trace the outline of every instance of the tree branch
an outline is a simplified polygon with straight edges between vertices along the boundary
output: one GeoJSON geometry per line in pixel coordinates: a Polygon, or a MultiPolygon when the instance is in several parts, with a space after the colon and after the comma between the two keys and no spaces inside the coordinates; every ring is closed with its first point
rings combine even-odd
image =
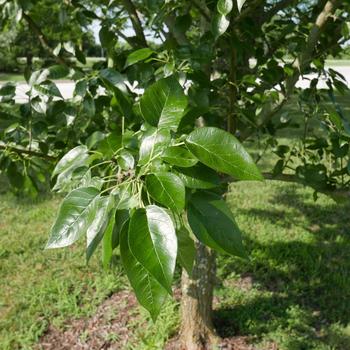
{"type": "Polygon", "coordinates": [[[7,145],[0,145],[0,150],[6,150],[17,153],[18,154],[24,154],[32,156],[36,156],[44,159],[51,160],[57,160],[57,158],[53,156],[48,155],[40,152],[29,150],[7,145]]]}
{"type": "Polygon", "coordinates": [[[286,84],[286,91],[288,96],[291,95],[298,80],[303,71],[306,67],[312,60],[313,56],[312,55],[318,42],[322,32],[328,20],[333,14],[335,10],[339,4],[338,0],[329,0],[325,5],[322,11],[318,16],[315,23],[311,29],[307,41],[305,48],[293,65],[294,73],[291,77],[287,79],[286,84]]]}
{"type": "Polygon", "coordinates": [[[138,15],[135,7],[131,0],[122,0],[122,2],[125,8],[129,15],[136,35],[140,43],[143,47],[148,47],[147,43],[142,26],[140,19],[138,15]]]}
{"type": "Polygon", "coordinates": [[[277,176],[270,173],[263,173],[264,178],[267,180],[275,180],[285,182],[296,183],[313,188],[316,191],[332,197],[335,198],[341,199],[350,200],[350,190],[348,189],[318,189],[314,188],[310,185],[305,182],[300,178],[294,175],[288,174],[283,174],[277,175],[277,176]]]}
{"type": "Polygon", "coordinates": [[[42,46],[45,50],[49,52],[50,55],[54,57],[57,62],[58,63],[63,65],[70,66],[70,63],[61,56],[57,56],[54,54],[54,50],[51,48],[47,39],[44,34],[40,28],[29,15],[24,12],[23,13],[23,18],[27,23],[29,27],[37,36],[42,46]]]}
{"type": "MultiPolygon", "coordinates": [[[[280,111],[280,110],[290,97],[294,90],[294,88],[302,73],[313,58],[313,53],[326,24],[328,20],[333,14],[339,4],[338,0],[328,0],[325,5],[322,11],[318,16],[309,34],[305,48],[293,65],[294,69],[294,74],[288,78],[285,83],[286,91],[284,95],[281,92],[279,101],[275,102],[269,102],[267,106],[263,110],[261,114],[262,122],[256,128],[260,128],[268,123],[276,113],[280,111]]],[[[241,135],[240,139],[243,141],[252,135],[256,131],[253,129],[248,129],[246,133],[241,135]]]]}
{"type": "Polygon", "coordinates": [[[200,1],[196,0],[192,0],[192,4],[209,23],[211,20],[211,15],[210,10],[205,6],[201,6],[203,5],[200,1]]]}

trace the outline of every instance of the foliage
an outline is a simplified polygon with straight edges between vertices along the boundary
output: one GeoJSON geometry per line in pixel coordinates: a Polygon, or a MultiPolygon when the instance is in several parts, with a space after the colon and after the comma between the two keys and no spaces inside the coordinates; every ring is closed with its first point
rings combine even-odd
{"type": "Polygon", "coordinates": [[[262,180],[263,176],[255,163],[270,152],[279,158],[265,177],[303,183],[312,187],[315,191],[330,194],[336,198],[348,196],[350,186],[349,147],[350,135],[349,122],[337,102],[337,92],[346,93],[348,89],[342,76],[333,70],[325,68],[325,59],[329,54],[337,55],[350,34],[343,27],[349,15],[349,5],[333,1],[303,1],[294,6],[294,1],[192,1],[145,1],[97,2],[73,1],[66,8],[82,23],[100,22],[100,41],[109,59],[86,71],[72,63],[71,57],[84,64],[86,59],[77,42],[67,41],[63,29],[57,46],[53,48],[37,21],[37,2],[8,1],[3,7],[3,18],[10,18],[19,9],[17,20],[23,20],[40,37],[44,48],[57,63],[45,69],[26,73],[26,79],[30,87],[29,102],[17,107],[14,102],[14,87],[10,84],[1,88],[1,150],[0,167],[5,170],[14,188],[33,196],[48,182],[47,175],[56,162],[51,180],[57,192],[66,192],[46,248],[66,247],[87,234],[87,260],[100,243],[103,248],[103,262],[106,267],[111,263],[114,250],[119,246],[125,270],[140,302],[155,320],[166,295],[170,294],[176,259],[190,272],[194,253],[184,248],[178,236],[184,234],[189,243],[194,237],[211,248],[245,258],[247,254],[241,241],[241,234],[232,214],[222,198],[228,183],[233,180],[262,180]],[[298,142],[292,146],[278,143],[276,134],[292,125],[304,131],[298,142]],[[52,79],[69,78],[75,82],[74,98],[65,101],[52,79]],[[278,113],[295,92],[303,119],[299,120],[278,113]],[[255,138],[261,141],[261,151],[256,162],[246,151],[241,142],[255,138]],[[294,87],[300,74],[315,73],[308,89],[299,90],[294,87]],[[318,91],[317,84],[323,76],[327,79],[328,91],[318,91]],[[120,37],[129,45],[118,51],[117,42],[120,37]],[[124,35],[131,26],[136,36],[124,35]],[[146,28],[157,41],[151,43],[146,28]]]}
{"type": "MultiPolygon", "coordinates": [[[[246,238],[250,262],[220,254],[218,261],[218,279],[220,283],[216,289],[215,323],[222,336],[243,335],[260,344],[255,346],[263,349],[263,344],[272,341],[277,343],[278,348],[287,349],[293,342],[296,349],[348,350],[349,341],[349,317],[347,312],[350,289],[348,206],[340,207],[324,195],[315,203],[310,189],[279,182],[251,183],[239,183],[231,185],[227,197],[227,202],[246,238]]],[[[54,219],[61,197],[57,196],[33,200],[17,198],[10,194],[0,194],[1,221],[0,234],[0,278],[3,283],[0,293],[0,348],[5,350],[31,348],[46,331],[49,324],[63,332],[71,320],[92,318],[99,304],[112,293],[129,289],[117,252],[118,263],[111,272],[101,270],[98,256],[93,256],[88,266],[83,263],[84,247],[78,243],[69,249],[41,251],[47,238],[47,227],[54,219]]],[[[171,337],[179,322],[175,302],[169,300],[156,323],[144,323],[148,316],[141,309],[131,310],[132,317],[128,324],[129,334],[135,335],[125,347],[142,350],[163,348],[164,342],[171,337]]],[[[108,321],[114,314],[106,310],[104,314],[108,321]]]]}

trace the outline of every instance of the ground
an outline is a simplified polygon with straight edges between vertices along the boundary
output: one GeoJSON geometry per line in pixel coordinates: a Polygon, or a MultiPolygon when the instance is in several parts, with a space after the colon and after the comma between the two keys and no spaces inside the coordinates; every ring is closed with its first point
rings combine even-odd
{"type": "MultiPolygon", "coordinates": [[[[232,185],[227,200],[245,237],[245,242],[250,255],[250,262],[226,256],[218,256],[218,282],[215,293],[215,322],[218,332],[224,339],[221,349],[249,350],[317,350],[350,350],[350,249],[349,206],[339,206],[330,199],[321,195],[318,201],[314,202],[311,190],[295,185],[273,181],[262,183],[237,183],[232,185]]],[[[158,349],[170,349],[176,338],[178,323],[178,300],[169,300],[156,324],[152,324],[146,313],[135,303],[117,257],[115,269],[103,271],[97,254],[86,267],[84,256],[84,244],[82,240],[70,249],[47,251],[43,250],[60,198],[47,196],[36,200],[21,199],[4,192],[0,198],[0,280],[0,349],[158,349]]],[[[179,282],[179,269],[176,274],[177,286],[179,282]]]]}

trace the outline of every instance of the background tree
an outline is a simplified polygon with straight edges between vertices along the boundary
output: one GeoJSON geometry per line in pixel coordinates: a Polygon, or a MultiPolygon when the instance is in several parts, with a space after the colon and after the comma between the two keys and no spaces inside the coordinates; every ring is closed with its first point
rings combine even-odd
{"type": "Polygon", "coordinates": [[[339,55],[348,39],[349,4],[338,1],[249,0],[245,1],[123,1],[117,2],[72,1],[65,4],[82,22],[99,21],[101,43],[108,56],[106,62],[96,65],[89,71],[82,70],[69,60],[70,55],[83,62],[84,58],[78,44],[62,43],[62,51],[50,46],[47,35],[34,20],[35,3],[9,2],[5,6],[19,6],[23,12],[22,18],[39,37],[43,47],[58,63],[44,70],[35,72],[27,77],[31,89],[29,102],[19,107],[13,104],[13,88],[10,84],[0,90],[4,102],[1,107],[1,168],[7,172],[13,185],[34,195],[45,179],[50,162],[61,158],[53,172],[54,190],[68,193],[61,207],[48,244],[49,249],[73,244],[83,234],[87,234],[87,260],[102,241],[104,266],[109,266],[114,251],[118,246],[127,275],[139,301],[155,319],[167,294],[171,294],[171,283],[176,258],[183,267],[181,345],[187,349],[204,349],[217,340],[211,316],[216,256],[211,249],[247,258],[237,225],[222,198],[230,181],[272,179],[302,183],[320,192],[330,195],[337,199],[348,199],[350,186],[349,147],[350,134],[349,121],[337,102],[337,95],[348,90],[344,77],[324,65],[326,57],[339,55]],[[63,100],[51,78],[68,77],[76,82],[73,100],[63,100]],[[256,165],[273,152],[276,160],[270,171],[261,173],[256,165]],[[276,136],[296,132],[299,140],[291,145],[279,144],[276,136]],[[240,143],[258,144],[261,151],[252,159],[240,143]],[[312,72],[309,88],[296,89],[299,77],[312,72]],[[301,114],[283,113],[283,108],[292,97],[301,114]],[[322,79],[326,79],[327,89],[320,90],[316,87],[322,79]],[[121,39],[128,45],[118,48],[121,39]]]}

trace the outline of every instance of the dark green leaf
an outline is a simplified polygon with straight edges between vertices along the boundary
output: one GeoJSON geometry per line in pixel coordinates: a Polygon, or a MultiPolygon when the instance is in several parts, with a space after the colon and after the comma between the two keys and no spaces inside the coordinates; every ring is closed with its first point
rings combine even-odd
{"type": "Polygon", "coordinates": [[[132,253],[145,269],[152,274],[155,279],[171,294],[171,285],[175,266],[177,251],[177,240],[173,223],[170,217],[165,210],[154,205],[150,205],[143,209],[137,209],[133,214],[130,221],[129,230],[129,246],[132,253]]]}
{"type": "Polygon", "coordinates": [[[157,173],[151,174],[146,177],[146,182],[147,190],[151,197],[158,202],[168,208],[175,211],[179,212],[183,210],[185,205],[185,187],[181,179],[177,175],[167,172],[161,172],[157,173]]]}
{"type": "Polygon", "coordinates": [[[176,230],[176,232],[178,240],[178,253],[177,258],[182,267],[186,270],[189,275],[191,275],[196,254],[196,250],[194,242],[191,238],[188,231],[185,227],[181,227],[180,229],[176,230]]]}
{"type": "Polygon", "coordinates": [[[143,48],[135,51],[128,55],[125,65],[125,68],[134,64],[138,62],[146,59],[151,56],[154,52],[154,51],[149,48],[143,48]]]}
{"type": "Polygon", "coordinates": [[[89,216],[94,208],[93,203],[94,199],[99,195],[99,191],[95,188],[91,187],[81,188],[74,190],[66,196],[61,205],[56,221],[51,230],[49,240],[46,246],[47,249],[65,247],[74,243],[81,235],[85,234],[89,226],[89,216]]]}
{"type": "Polygon", "coordinates": [[[240,231],[227,204],[223,201],[221,197],[213,193],[205,192],[197,192],[191,197],[188,209],[188,221],[193,232],[199,240],[208,246],[219,251],[246,258],[247,256],[243,245],[240,231]]]}
{"type": "Polygon", "coordinates": [[[69,74],[69,69],[67,66],[61,65],[54,65],[50,67],[49,66],[48,71],[49,71],[48,78],[51,79],[61,79],[65,77],[69,74]]]}
{"type": "Polygon", "coordinates": [[[151,125],[156,127],[165,128],[176,130],[180,122],[187,104],[187,99],[180,84],[178,82],[174,77],[169,77],[158,81],[147,89],[141,99],[140,104],[141,112],[145,120],[151,125]]]}
{"type": "Polygon", "coordinates": [[[196,166],[189,168],[185,168],[177,169],[177,174],[181,179],[186,187],[194,189],[210,189],[216,187],[220,185],[220,178],[216,172],[210,168],[207,167],[202,164],[197,164],[196,166]]]}
{"type": "Polygon", "coordinates": [[[175,165],[179,167],[191,167],[195,165],[198,161],[188,150],[182,147],[176,146],[173,146],[169,147],[164,151],[161,158],[170,164],[175,165]]]}
{"type": "Polygon", "coordinates": [[[130,239],[128,236],[128,223],[125,223],[121,231],[120,244],[120,249],[122,262],[131,285],[135,292],[137,298],[139,302],[144,308],[148,310],[153,320],[155,321],[165,300],[168,292],[162,287],[148,270],[144,268],[142,264],[135,258],[129,246],[130,239]]]}
{"type": "Polygon", "coordinates": [[[251,157],[240,143],[232,134],[220,129],[212,127],[203,127],[195,130],[188,136],[185,142],[190,151],[203,163],[208,166],[217,171],[228,174],[240,180],[263,180],[262,176],[251,157]]]}
{"type": "Polygon", "coordinates": [[[124,224],[129,221],[130,217],[129,210],[117,210],[115,214],[115,223],[112,234],[112,239],[111,241],[112,249],[115,249],[119,244],[121,231],[124,224]]]}

